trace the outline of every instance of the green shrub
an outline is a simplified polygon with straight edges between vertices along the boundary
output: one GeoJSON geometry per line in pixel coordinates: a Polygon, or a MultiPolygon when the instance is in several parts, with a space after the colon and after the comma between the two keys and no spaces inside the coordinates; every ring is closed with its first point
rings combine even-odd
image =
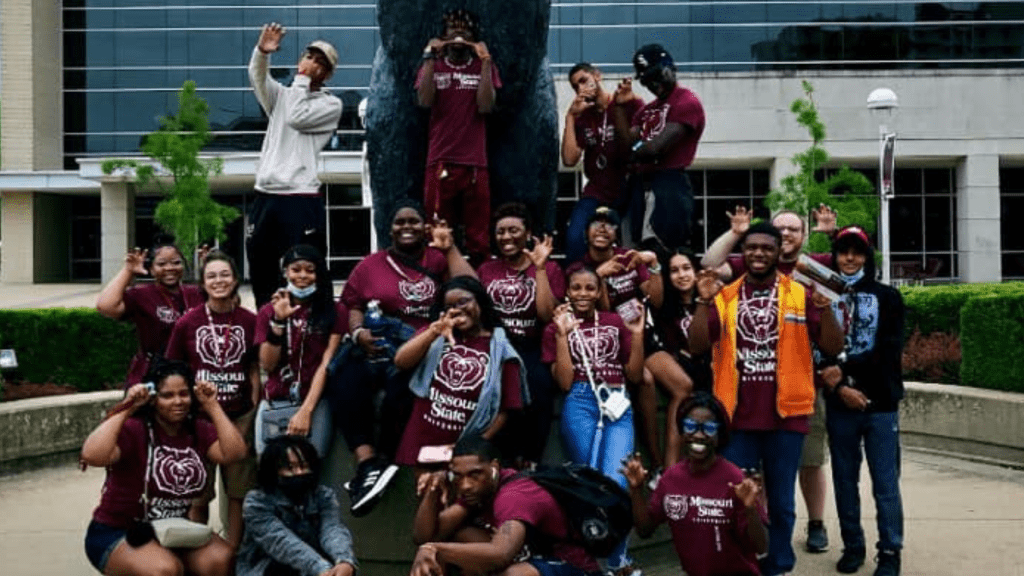
{"type": "Polygon", "coordinates": [[[961,343],[963,360],[960,367],[962,384],[971,386],[1020,392],[1024,392],[1024,342],[1024,291],[1015,295],[1007,294],[990,295],[971,299],[965,304],[961,314],[961,343]]]}
{"type": "Polygon", "coordinates": [[[955,334],[959,332],[961,324],[960,318],[961,310],[966,302],[976,297],[997,294],[1024,295],[1024,283],[1018,282],[994,283],[960,284],[929,286],[913,286],[901,288],[907,310],[906,327],[906,337],[910,336],[916,327],[923,336],[936,332],[955,334]]]}
{"type": "Polygon", "coordinates": [[[137,346],[134,328],[131,324],[117,322],[101,316],[91,308],[52,308],[46,309],[0,310],[0,348],[15,348],[19,362],[19,374],[27,382],[69,384],[84,392],[119,386],[124,381],[129,361],[137,346]]]}

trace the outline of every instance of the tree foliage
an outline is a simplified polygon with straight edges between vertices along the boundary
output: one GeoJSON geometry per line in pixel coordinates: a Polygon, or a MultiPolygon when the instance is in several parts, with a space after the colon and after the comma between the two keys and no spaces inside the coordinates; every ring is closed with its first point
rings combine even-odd
{"type": "Polygon", "coordinates": [[[144,154],[155,161],[156,165],[129,159],[111,159],[101,163],[104,174],[111,174],[118,170],[133,170],[139,186],[154,185],[167,197],[156,206],[154,220],[162,229],[175,236],[176,242],[184,254],[193,254],[199,243],[212,238],[225,240],[225,226],[240,216],[239,210],[217,203],[210,195],[209,180],[210,174],[221,174],[222,159],[201,159],[198,155],[211,138],[208,120],[208,103],[197,95],[195,81],[187,80],[179,93],[179,106],[177,114],[159,117],[160,128],[145,136],[141,149],[144,154]]]}
{"type": "MultiPolygon", "coordinates": [[[[822,145],[826,137],[826,130],[813,99],[813,86],[804,80],[802,86],[806,96],[796,100],[790,105],[798,123],[807,129],[812,141],[811,147],[793,157],[793,163],[799,168],[798,172],[782,178],[780,189],[772,190],[765,199],[765,204],[773,213],[782,210],[791,210],[803,215],[808,215],[812,209],[823,203],[837,211],[837,226],[859,225],[870,234],[876,231],[879,208],[879,203],[874,186],[866,176],[843,165],[829,177],[822,179],[818,171],[829,162],[830,157],[822,145]]],[[[823,233],[812,233],[805,250],[814,253],[831,251],[830,239],[823,233]]]]}

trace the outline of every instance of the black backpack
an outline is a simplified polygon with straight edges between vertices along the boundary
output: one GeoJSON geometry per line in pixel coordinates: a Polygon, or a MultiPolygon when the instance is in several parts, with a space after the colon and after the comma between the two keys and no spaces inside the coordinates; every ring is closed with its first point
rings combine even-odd
{"type": "Polygon", "coordinates": [[[567,516],[571,538],[579,543],[593,556],[602,558],[610,555],[616,546],[624,540],[634,525],[630,496],[620,485],[597,470],[585,466],[567,463],[559,466],[542,467],[522,473],[551,494],[567,516]]]}

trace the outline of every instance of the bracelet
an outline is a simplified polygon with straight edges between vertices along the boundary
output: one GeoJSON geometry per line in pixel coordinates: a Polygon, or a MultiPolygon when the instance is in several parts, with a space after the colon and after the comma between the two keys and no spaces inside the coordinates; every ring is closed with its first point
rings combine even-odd
{"type": "Polygon", "coordinates": [[[281,346],[284,342],[284,335],[275,333],[272,330],[267,332],[266,337],[266,343],[276,346],[281,346]]]}
{"type": "Polygon", "coordinates": [[[661,274],[662,270],[662,267],[660,263],[653,266],[649,266],[648,269],[649,273],[654,274],[661,274]]]}
{"type": "Polygon", "coordinates": [[[363,326],[359,326],[351,332],[352,340],[357,344],[358,344],[360,333],[366,330],[363,326]]]}
{"type": "Polygon", "coordinates": [[[287,320],[280,320],[276,318],[277,317],[272,315],[269,321],[271,326],[283,329],[287,327],[287,320]]]}
{"type": "Polygon", "coordinates": [[[635,152],[639,150],[644,144],[644,140],[638,140],[631,148],[632,151],[635,152]]]}
{"type": "Polygon", "coordinates": [[[697,304],[702,305],[710,306],[712,305],[712,301],[698,296],[694,300],[697,304]]]}
{"type": "Polygon", "coordinates": [[[432,49],[428,48],[423,51],[422,58],[425,59],[435,59],[436,57],[432,49]]]}

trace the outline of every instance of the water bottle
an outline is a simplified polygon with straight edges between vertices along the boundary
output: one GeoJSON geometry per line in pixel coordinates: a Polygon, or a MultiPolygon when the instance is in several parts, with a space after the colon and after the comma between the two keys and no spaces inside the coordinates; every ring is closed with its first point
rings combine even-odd
{"type": "Polygon", "coordinates": [[[364,317],[363,326],[368,330],[375,339],[375,344],[385,349],[385,354],[375,358],[371,359],[371,362],[386,362],[393,358],[395,350],[393,345],[387,340],[386,335],[388,327],[388,320],[381,311],[379,300],[372,300],[368,302],[364,317]]]}

